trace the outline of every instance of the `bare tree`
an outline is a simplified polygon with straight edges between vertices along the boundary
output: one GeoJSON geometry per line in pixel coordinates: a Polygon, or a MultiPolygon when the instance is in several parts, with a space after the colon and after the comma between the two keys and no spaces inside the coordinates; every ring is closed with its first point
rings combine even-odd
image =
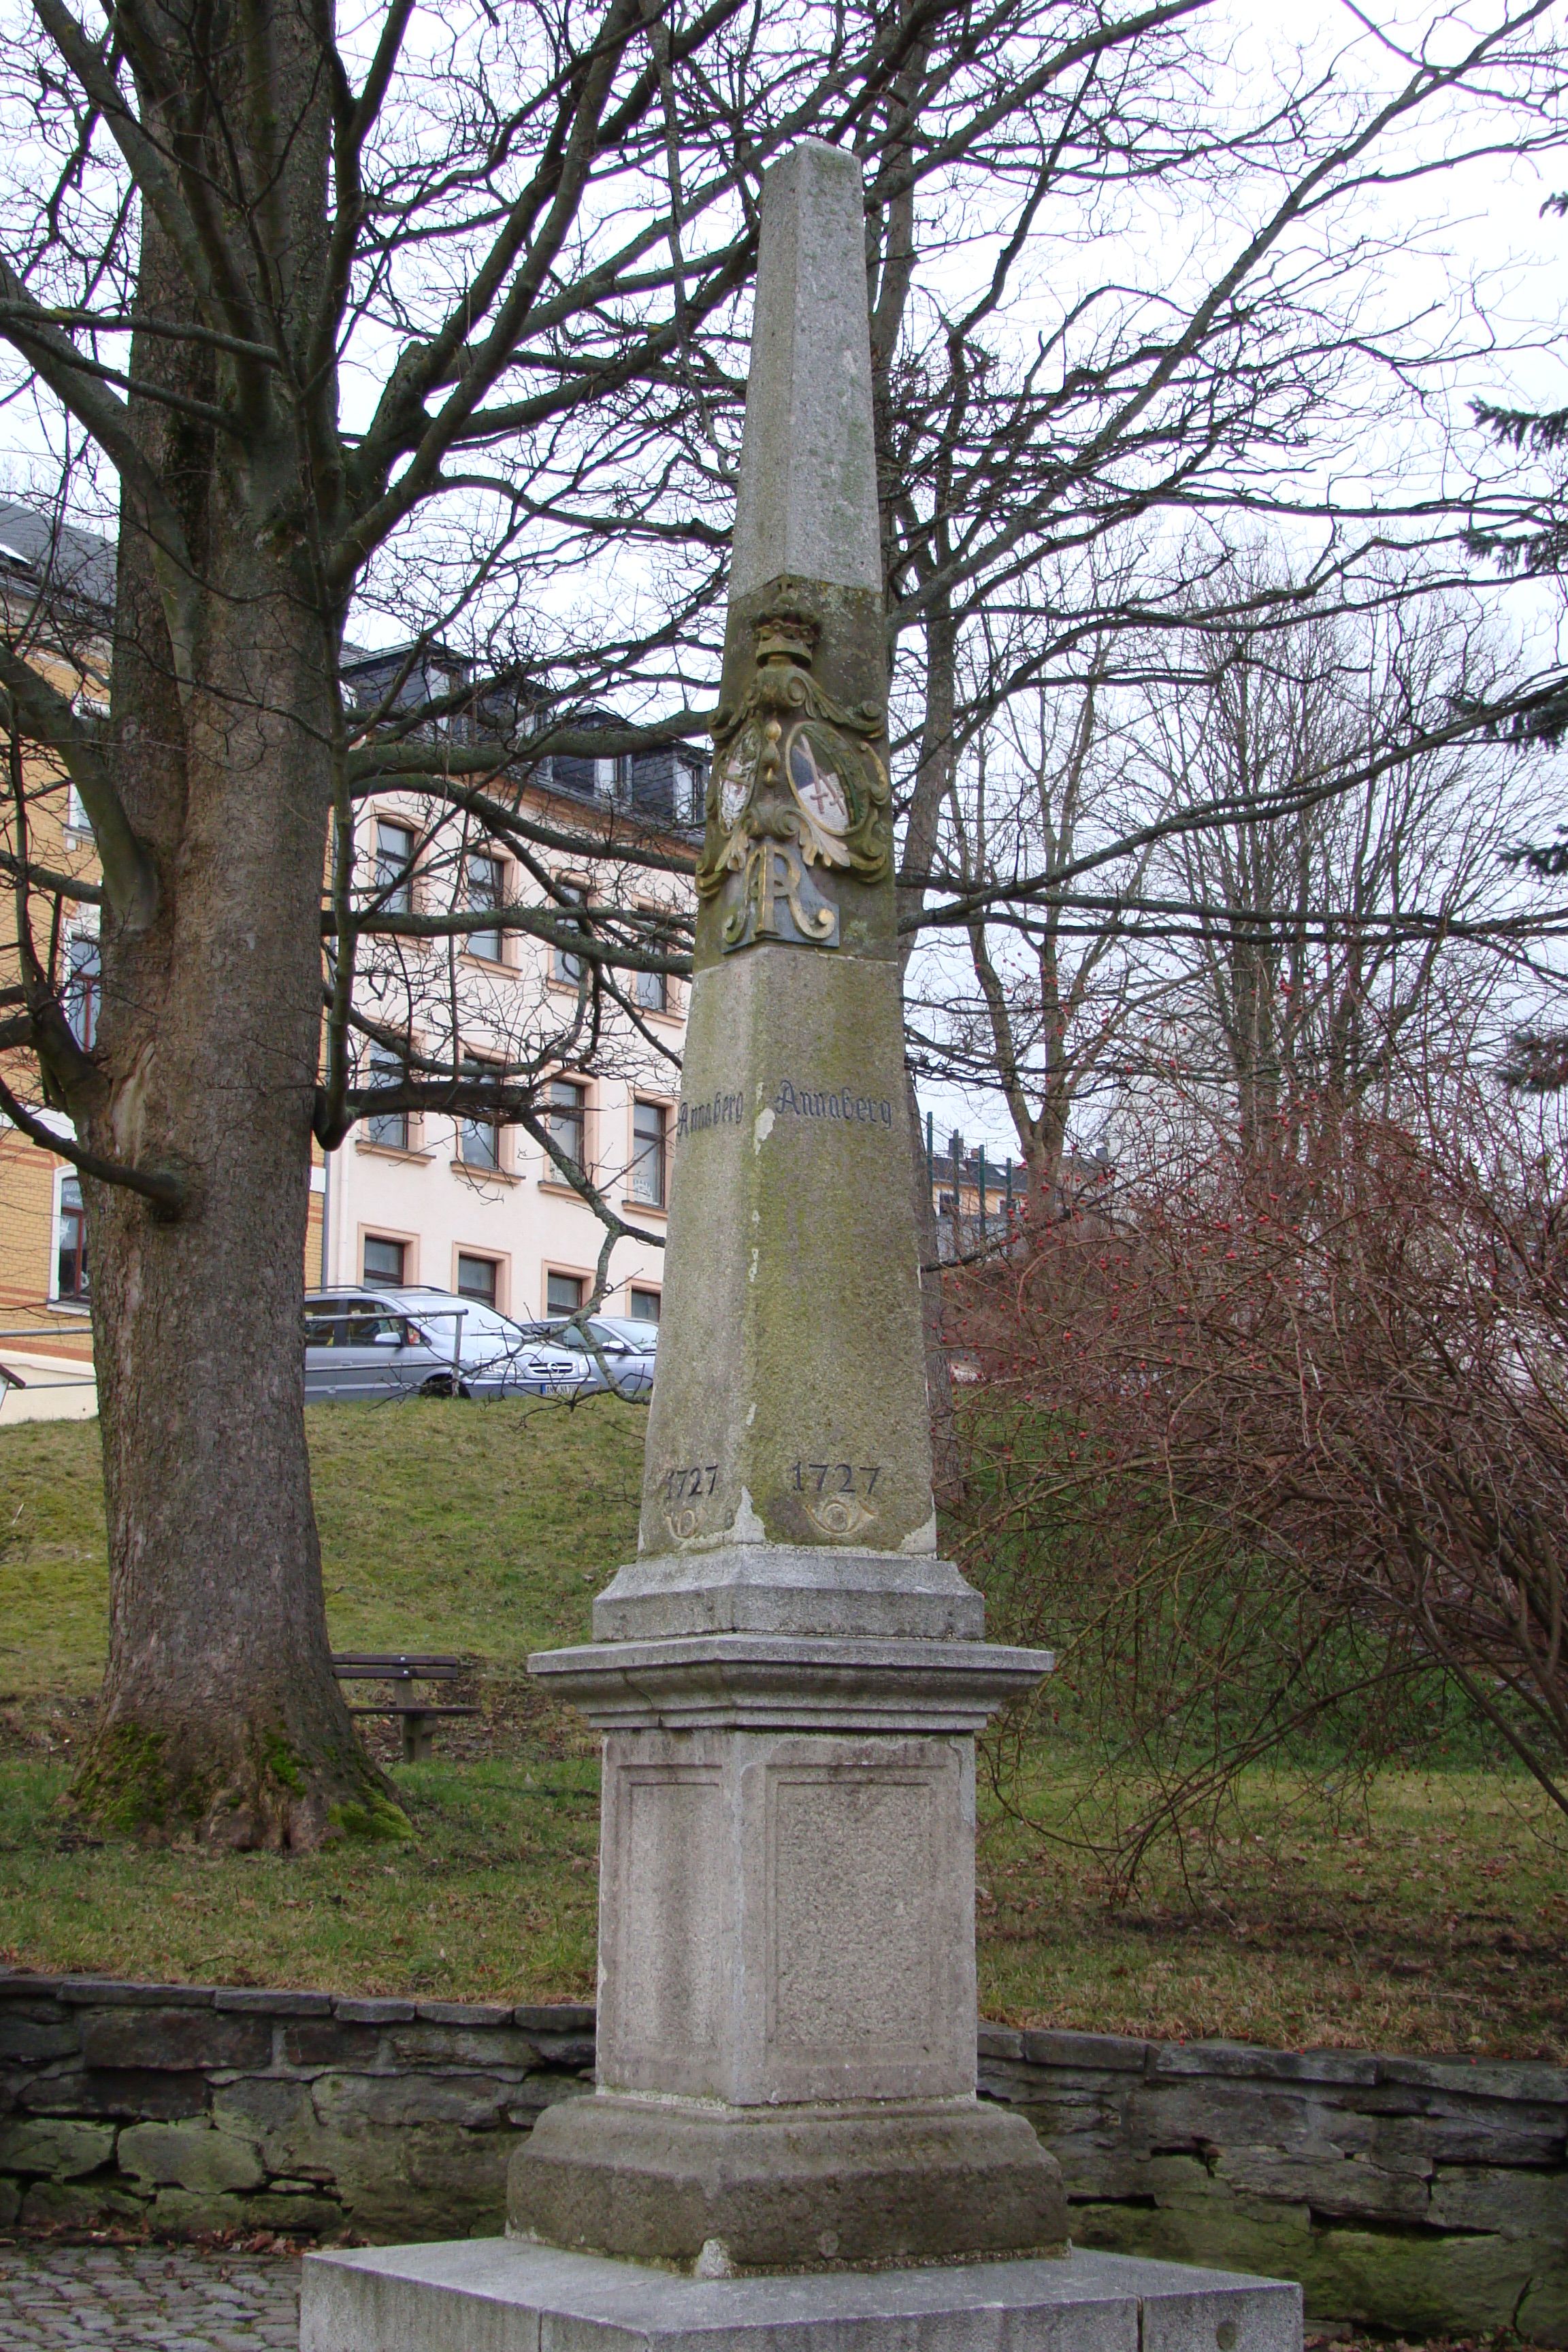
{"type": "MultiPolygon", "coordinates": [[[[964,935],[973,985],[957,982],[952,954],[927,959],[927,992],[910,1010],[927,1068],[976,1089],[999,1094],[1027,1170],[1027,1202],[1032,1213],[1050,1214],[1058,1192],[1070,1128],[1105,1089],[1131,1028],[1173,985],[1169,969],[1132,952],[1127,916],[1114,902],[1088,916],[1044,895],[1015,908],[1006,899],[1008,879],[1026,874],[1047,877],[1071,866],[1088,839],[1118,835],[1147,800],[1110,675],[1115,646],[1110,635],[1087,646],[1079,677],[1015,693],[990,726],[976,734],[951,784],[942,837],[943,862],[973,905],[964,935]]],[[[1142,889],[1153,846],[1147,844],[1119,876],[1119,890],[1134,902],[1142,889]]]]}
{"type": "MultiPolygon", "coordinates": [[[[119,488],[120,524],[108,723],[88,717],[22,637],[0,657],[4,723],[68,776],[91,822],[102,869],[103,1016],[90,1050],[70,1034],[53,945],[75,881],[38,868],[16,818],[22,1004],[9,1034],[74,1129],[91,1222],[113,1601],[106,1701],[78,1794],[112,1820],[191,1825],[214,1842],[309,1843],[337,1830],[396,1825],[331,1681],[300,1413],[299,1312],[310,1137],[332,1149],[357,1115],[402,1102],[534,1119],[540,1074],[561,1042],[540,1030],[479,1076],[379,1017],[360,983],[399,936],[454,937],[494,923],[490,907],[397,913],[355,867],[355,808],[404,786],[505,847],[531,882],[507,919],[582,960],[589,1032],[637,969],[679,969],[679,917],[618,887],[588,909],[562,890],[561,857],[679,877],[685,853],[613,807],[587,824],[534,790],[545,760],[619,756],[700,731],[722,576],[759,173],[803,131],[852,142],[864,160],[892,636],[917,647],[899,689],[908,803],[905,921],[923,920],[935,830],[965,731],[955,663],[970,619],[1003,608],[1049,551],[1185,499],[1226,494],[1297,437],[1366,344],[1331,298],[1357,236],[1335,228],[1384,150],[1447,104],[1490,106],[1466,152],[1557,136],[1547,4],[1501,8],[1462,53],[1410,60],[1385,88],[1268,92],[1248,120],[1216,123],[1190,47],[1197,0],[1115,13],[1096,0],[1015,0],[766,12],[739,0],[659,10],[547,0],[434,14],[400,0],[350,37],[284,0],[237,15],[121,0],[102,17],[37,0],[3,89],[16,173],[3,208],[0,326],[49,419],[119,488]],[[1147,175],[1219,190],[1231,169],[1250,222],[1180,299],[1085,286],[1045,340],[1023,331],[1047,224],[1147,175]],[[356,693],[344,634],[395,614],[415,692],[356,693]],[[979,250],[992,266],[978,296],[943,292],[979,250]]],[[[1004,885],[1018,904],[1070,889],[1081,861],[1004,885]]],[[[1041,674],[1033,646],[979,697],[982,712],[1041,674]]],[[[963,929],[973,910],[962,884],[931,912],[963,929]]],[[[1059,648],[1090,626],[1079,614],[1047,634],[1059,648]]]]}
{"type": "Polygon", "coordinates": [[[1221,1077],[1233,1092],[1241,1135],[1258,1156],[1290,1162],[1298,1124],[1321,1116],[1323,1104],[1385,1101],[1418,1031],[1443,1055],[1479,1021],[1484,995],[1506,981],[1511,898],[1502,852],[1526,818],[1531,780],[1497,743],[1464,738],[1383,764],[1385,753],[1440,733],[1451,712],[1500,695],[1508,664],[1473,598],[1450,591],[1423,594],[1420,575],[1400,574],[1364,609],[1269,623],[1258,620],[1258,557],[1237,578],[1237,621],[1215,620],[1184,635],[1167,677],[1146,697],[1142,739],[1160,798],[1174,811],[1231,812],[1165,839],[1154,869],[1170,913],[1185,928],[1190,979],[1171,1010],[1188,1070],[1221,1077]],[[1302,790],[1337,767],[1349,781],[1332,795],[1302,790]]]}
{"type": "MultiPolygon", "coordinates": [[[[111,1646],[103,1707],[77,1795],[109,1819],[289,1846],[399,1821],[358,1745],[330,1672],[300,1408],[300,1314],[310,1136],[333,1147],[359,1111],[403,1099],[530,1118],[544,1038],[479,1080],[406,1051],[394,1085],[361,1084],[376,1018],[355,986],[363,944],[400,929],[354,870],[356,803],[401,781],[507,845],[535,883],[514,919],[583,960],[590,1024],[614,972],[680,946],[666,916],[563,905],[554,856],[591,852],[679,870],[682,858],[617,821],[562,826],[526,788],[542,758],[612,756],[695,730],[701,714],[668,704],[716,603],[733,467],[736,306],[753,263],[758,174],[803,130],[858,139],[888,217],[938,173],[952,193],[985,172],[991,126],[1046,106],[1065,68],[1160,32],[1191,0],[1117,19],[1086,0],[771,14],[732,0],[649,15],[627,0],[428,13],[395,5],[342,42],[320,14],[269,1],[240,16],[121,0],[102,19],[42,0],[9,53],[6,117],[20,170],[5,201],[0,327],[49,411],[118,482],[121,513],[107,728],[82,722],[63,688],[16,643],[0,674],[13,738],[47,748],[86,806],[102,868],[103,1013],[90,1051],[69,1034],[48,950],[55,887],[19,841],[25,1042],[87,1181],[111,1562],[111,1646]],[[344,679],[349,614],[399,613],[420,692],[361,699],[344,679]],[[668,579],[628,601],[610,584],[617,550],[668,546],[668,579]],[[606,734],[599,698],[607,677],[664,701],[663,717],[606,734]],[[426,660],[457,641],[462,675],[433,678],[426,660]]],[[[493,921],[493,909],[452,908],[448,935],[493,921]]]]}

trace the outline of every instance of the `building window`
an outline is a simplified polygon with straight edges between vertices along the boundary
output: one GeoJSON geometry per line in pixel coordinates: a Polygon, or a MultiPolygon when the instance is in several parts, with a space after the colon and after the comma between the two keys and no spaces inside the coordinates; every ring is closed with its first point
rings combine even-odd
{"type": "Polygon", "coordinates": [[[668,1011],[668,975],[663,972],[642,970],[636,972],[634,982],[634,999],[639,1009],[658,1013],[668,1011]]]}
{"type": "Polygon", "coordinates": [[[70,1031],[78,1045],[85,1051],[91,1051],[95,1042],[101,992],[101,967],[99,940],[89,936],[76,936],[67,942],[68,966],[64,1008],[70,1031]]]}
{"type": "MultiPolygon", "coordinates": [[[[548,1133],[561,1159],[580,1174],[585,1171],[586,1089],[582,1084],[560,1078],[550,1084],[548,1101],[548,1133]]],[[[562,1173],[559,1164],[552,1160],[547,1171],[546,1181],[562,1173]]]]}
{"type": "Polygon", "coordinates": [[[65,830],[80,835],[90,836],[91,827],[78,787],[74,781],[68,783],[65,830]]]}
{"type": "MultiPolygon", "coordinates": [[[[502,859],[487,854],[468,853],[464,858],[464,899],[466,910],[487,911],[498,909],[505,903],[505,870],[502,859]]],[[[495,962],[502,961],[503,935],[500,925],[469,930],[465,937],[466,950],[472,956],[495,962]]]]}
{"type": "Polygon", "coordinates": [[[634,1149],[630,1177],[631,1198],[645,1205],[660,1208],[665,1206],[668,1112],[663,1106],[639,1100],[634,1104],[634,1149]]]}
{"type": "Polygon", "coordinates": [[[585,1294],[585,1279],[582,1276],[547,1271],[546,1283],[546,1310],[549,1315],[571,1315],[580,1311],[585,1294]]]}
{"type": "Polygon", "coordinates": [[[61,1300],[87,1301],[89,1294],[86,1216],[79,1178],[68,1175],[61,1180],[56,1295],[61,1300]]]}
{"type": "Polygon", "coordinates": [[[405,913],[412,909],[412,872],[415,835],[410,826],[378,819],[376,826],[374,870],[374,888],[381,912],[405,913]]]}
{"type": "Polygon", "coordinates": [[[405,1281],[406,1245],[402,1242],[376,1236],[366,1235],[363,1242],[363,1280],[368,1286],[402,1286],[405,1281]]]}
{"type": "MultiPolygon", "coordinates": [[[[406,1110],[391,1110],[374,1114],[365,1122],[367,1139],[373,1143],[405,1151],[410,1147],[410,1121],[406,1110]]],[[[373,1083],[389,1086],[402,1083],[405,1076],[404,1065],[395,1050],[377,1042],[369,1046],[365,1069],[373,1083]]]]}
{"type": "MultiPolygon", "coordinates": [[[[457,1157],[465,1167],[497,1172],[501,1167],[500,1122],[493,1117],[469,1116],[460,1118],[457,1123],[457,1157]]],[[[485,1064],[474,1058],[466,1058],[461,1068],[465,1081],[482,1083],[491,1074],[485,1064]]]]}
{"type": "Polygon", "coordinates": [[[674,764],[674,793],[675,814],[678,822],[695,826],[703,822],[706,788],[706,773],[703,768],[681,759],[677,755],[674,764]]]}
{"type": "Polygon", "coordinates": [[[660,1307],[660,1293],[656,1290],[634,1287],[629,1294],[629,1319],[657,1326],[659,1322],[660,1307]]]}
{"type": "Polygon", "coordinates": [[[496,1260],[459,1252],[457,1262],[457,1293],[463,1298],[493,1309],[497,1307],[499,1268],[496,1260]]]}
{"type": "Polygon", "coordinates": [[[629,798],[630,759],[623,756],[596,756],[593,761],[595,796],[601,801],[621,803],[629,798]]]}
{"type": "MultiPolygon", "coordinates": [[[[577,986],[584,970],[584,960],[557,945],[552,950],[551,976],[558,983],[577,986]]],[[[568,919],[586,903],[586,892],[582,885],[571,882],[558,884],[560,897],[554,910],[559,919],[568,919]]]]}

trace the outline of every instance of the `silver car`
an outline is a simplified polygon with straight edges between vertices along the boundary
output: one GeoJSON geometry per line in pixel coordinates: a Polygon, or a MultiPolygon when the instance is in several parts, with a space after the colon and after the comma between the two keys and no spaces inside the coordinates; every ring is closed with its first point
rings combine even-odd
{"type": "Polygon", "coordinates": [[[307,1402],[392,1399],[417,1394],[489,1398],[519,1394],[549,1396],[576,1393],[585,1386],[583,1357],[532,1333],[488,1306],[448,1293],[416,1287],[383,1290],[345,1287],[308,1292],[305,1304],[305,1387],[307,1402]]]}
{"type": "Polygon", "coordinates": [[[524,1327],[531,1336],[571,1351],[579,1367],[581,1394],[612,1388],[626,1398],[641,1399],[650,1395],[656,1369],[658,1325],[639,1319],[595,1314],[590,1317],[548,1318],[524,1327]]]}

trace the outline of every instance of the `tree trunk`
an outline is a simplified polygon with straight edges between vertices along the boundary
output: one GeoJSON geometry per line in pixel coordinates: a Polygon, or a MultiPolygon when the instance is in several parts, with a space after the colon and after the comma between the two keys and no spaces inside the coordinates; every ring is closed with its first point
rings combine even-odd
{"type": "MultiPolygon", "coordinates": [[[[300,436],[282,392],[260,404],[242,443],[143,392],[132,396],[132,428],[184,530],[187,628],[171,627],[170,568],[156,573],[148,519],[128,488],[122,504],[112,696],[117,780],[131,819],[158,868],[159,908],[143,929],[105,913],[100,1064],[107,1082],[85,1140],[103,1156],[179,1173],[189,1205],[173,1218],[121,1187],[88,1185],[94,1327],[109,1527],[111,1641],[100,1717],[75,1779],[77,1802],[105,1823],[231,1846],[310,1847],[335,1834],[407,1834],[407,1822],[358,1741],[331,1663],[303,1423],[302,1304],[311,1119],[321,1021],[321,888],[331,795],[335,616],[326,610],[301,530],[300,436]]],[[[212,405],[244,397],[197,345],[138,332],[132,377],[212,405]]],[[[185,323],[193,308],[163,230],[143,213],[138,320],[185,323]]],[[[297,221],[324,215],[324,143],[297,104],[287,163],[297,221]]],[[[268,57],[285,86],[298,34],[284,19],[268,57]]],[[[309,281],[309,236],[277,239],[309,281]]],[[[272,291],[288,311],[287,268],[272,291]]]]}

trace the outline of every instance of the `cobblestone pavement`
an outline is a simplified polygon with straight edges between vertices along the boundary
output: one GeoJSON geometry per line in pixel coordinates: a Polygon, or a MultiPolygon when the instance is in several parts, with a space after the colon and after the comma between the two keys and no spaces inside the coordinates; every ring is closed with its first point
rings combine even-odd
{"type": "Polygon", "coordinates": [[[5,2352],[77,2352],[89,2346],[110,2352],[297,2352],[299,2259],[155,2246],[34,2246],[0,2244],[0,2347],[5,2352]]]}

